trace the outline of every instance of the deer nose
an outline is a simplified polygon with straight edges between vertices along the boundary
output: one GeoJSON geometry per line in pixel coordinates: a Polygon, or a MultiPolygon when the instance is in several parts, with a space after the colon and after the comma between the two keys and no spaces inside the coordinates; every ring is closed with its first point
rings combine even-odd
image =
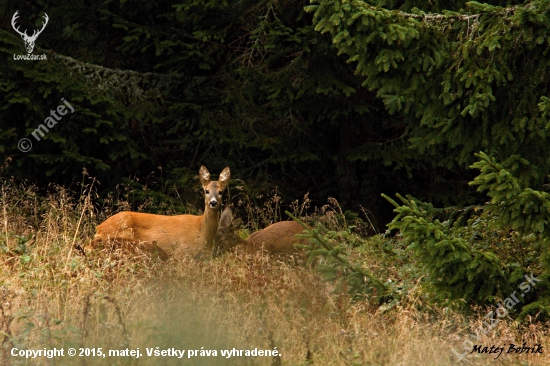
{"type": "Polygon", "coordinates": [[[216,208],[218,203],[217,200],[213,199],[210,202],[210,207],[212,208],[216,208]]]}

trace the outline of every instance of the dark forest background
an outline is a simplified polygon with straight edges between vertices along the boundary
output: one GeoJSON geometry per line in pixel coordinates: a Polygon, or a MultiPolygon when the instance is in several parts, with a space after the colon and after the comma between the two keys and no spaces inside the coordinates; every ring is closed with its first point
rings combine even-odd
{"type": "Polygon", "coordinates": [[[0,150],[3,157],[2,177],[46,186],[52,182],[67,186],[83,181],[82,170],[99,181],[101,197],[125,184],[157,200],[196,198],[198,166],[205,164],[215,176],[226,166],[230,166],[235,186],[244,184],[253,195],[277,189],[287,203],[309,192],[314,204],[323,205],[329,196],[336,197],[344,209],[358,212],[363,208],[371,212],[380,229],[393,218],[392,207],[380,194],[406,193],[438,205],[465,205],[486,200],[467,185],[479,172],[469,168],[480,150],[502,159],[521,156],[519,173],[523,183],[543,188],[549,171],[547,134],[549,22],[547,1],[490,1],[486,2],[389,0],[357,1],[252,1],[248,0],[208,1],[2,1],[0,8],[0,150]],[[23,42],[11,27],[11,18],[18,10],[21,29],[40,29],[45,11],[50,21],[36,42],[34,54],[47,54],[47,61],[13,60],[14,54],[25,54],[23,42]],[[30,136],[64,97],[76,110],[65,116],[39,142],[30,136]],[[26,136],[34,143],[31,152],[20,152],[17,141],[26,136]]]}

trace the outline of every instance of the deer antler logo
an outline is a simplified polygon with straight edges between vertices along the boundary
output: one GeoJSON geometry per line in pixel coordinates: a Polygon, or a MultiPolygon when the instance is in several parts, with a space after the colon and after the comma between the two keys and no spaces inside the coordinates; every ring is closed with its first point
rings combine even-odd
{"type": "Polygon", "coordinates": [[[42,32],[48,23],[49,18],[45,12],[44,14],[44,20],[43,24],[42,29],[38,30],[34,30],[32,36],[27,36],[27,30],[24,32],[19,31],[19,27],[16,28],[16,20],[18,17],[18,11],[16,11],[12,18],[11,24],[13,28],[22,38],[25,44],[25,47],[28,54],[32,53],[34,48],[36,39],[42,32]]]}

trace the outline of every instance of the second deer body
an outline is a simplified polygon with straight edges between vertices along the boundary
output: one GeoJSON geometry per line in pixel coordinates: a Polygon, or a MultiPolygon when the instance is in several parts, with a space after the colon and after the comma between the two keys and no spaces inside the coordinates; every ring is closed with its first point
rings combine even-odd
{"type": "Polygon", "coordinates": [[[295,243],[304,245],[308,243],[308,239],[299,239],[294,236],[297,234],[301,234],[304,229],[300,224],[294,221],[283,221],[275,223],[262,230],[252,233],[246,240],[241,238],[237,232],[242,222],[239,218],[233,220],[231,210],[227,207],[222,213],[215,241],[218,253],[229,251],[241,243],[245,252],[250,253],[254,253],[263,250],[276,257],[282,257],[294,255],[301,256],[305,254],[304,250],[294,246],[295,243]]]}

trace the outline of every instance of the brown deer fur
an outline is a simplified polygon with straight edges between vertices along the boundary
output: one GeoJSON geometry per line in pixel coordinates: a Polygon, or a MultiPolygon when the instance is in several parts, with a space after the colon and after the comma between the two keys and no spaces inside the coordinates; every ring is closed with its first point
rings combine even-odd
{"type": "Polygon", "coordinates": [[[230,180],[230,171],[227,166],[221,173],[218,181],[210,181],[210,173],[203,165],[199,171],[199,177],[205,193],[205,209],[203,215],[199,216],[186,214],[185,215],[169,216],[132,212],[127,211],[118,213],[110,217],[96,228],[96,233],[93,239],[87,246],[88,250],[108,241],[122,244],[128,246],[148,250],[160,249],[165,255],[171,255],[175,251],[193,254],[197,254],[204,250],[212,250],[215,236],[218,228],[218,214],[222,193],[230,180]]]}
{"type": "Polygon", "coordinates": [[[235,248],[238,250],[242,249],[248,253],[252,253],[263,250],[276,257],[282,257],[292,255],[304,256],[304,249],[294,247],[294,243],[296,243],[304,245],[308,243],[308,239],[300,239],[295,237],[296,234],[301,234],[304,229],[300,224],[294,221],[283,221],[275,223],[262,230],[253,233],[245,240],[240,237],[237,232],[242,222],[239,218],[232,220],[232,215],[231,210],[228,206],[222,213],[218,230],[215,241],[218,253],[226,252],[235,248]]]}

